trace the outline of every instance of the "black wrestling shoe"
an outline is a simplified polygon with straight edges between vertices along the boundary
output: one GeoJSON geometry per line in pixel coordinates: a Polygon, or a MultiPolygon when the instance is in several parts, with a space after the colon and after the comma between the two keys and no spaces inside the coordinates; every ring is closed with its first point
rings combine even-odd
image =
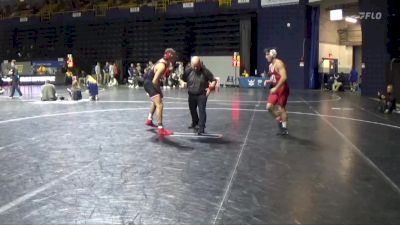
{"type": "Polygon", "coordinates": [[[193,122],[189,127],[188,125],[188,129],[199,129],[199,128],[197,124],[193,124],[193,122]]]}
{"type": "Polygon", "coordinates": [[[205,132],[204,129],[199,129],[197,132],[198,135],[202,135],[206,133],[205,132]]]}
{"type": "Polygon", "coordinates": [[[288,135],[289,133],[287,128],[283,128],[283,126],[280,131],[277,135],[284,136],[288,135]]]}

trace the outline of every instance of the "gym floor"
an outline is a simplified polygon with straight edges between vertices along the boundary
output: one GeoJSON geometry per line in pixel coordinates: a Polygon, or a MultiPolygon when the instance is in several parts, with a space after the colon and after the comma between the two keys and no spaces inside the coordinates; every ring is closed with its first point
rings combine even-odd
{"type": "MultiPolygon", "coordinates": [[[[400,114],[388,115],[377,113],[377,101],[347,93],[333,94],[329,92],[292,90],[288,101],[289,121],[289,137],[275,136],[278,129],[276,122],[265,110],[266,90],[226,88],[215,93],[209,98],[207,111],[208,115],[206,133],[223,134],[222,138],[200,137],[191,134],[187,127],[191,122],[185,90],[165,89],[165,127],[186,135],[160,138],[155,132],[144,125],[149,106],[148,99],[143,89],[111,88],[100,92],[98,102],[82,101],[39,102],[38,87],[23,87],[23,100],[0,96],[0,224],[214,224],[398,224],[400,220],[400,114]]],[[[58,94],[66,96],[66,91],[62,87],[58,94]]]]}

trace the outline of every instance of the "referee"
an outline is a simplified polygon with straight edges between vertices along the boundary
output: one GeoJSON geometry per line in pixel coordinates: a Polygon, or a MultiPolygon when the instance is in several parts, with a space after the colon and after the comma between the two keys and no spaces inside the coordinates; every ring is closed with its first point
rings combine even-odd
{"type": "Polygon", "coordinates": [[[211,91],[215,89],[216,81],[213,74],[204,66],[201,60],[198,56],[192,57],[190,66],[185,72],[182,78],[183,81],[187,83],[188,93],[188,99],[189,107],[192,119],[192,123],[188,128],[197,130],[199,135],[204,134],[204,132],[206,121],[206,107],[207,99],[211,91]],[[199,113],[196,112],[198,107],[199,113]]]}

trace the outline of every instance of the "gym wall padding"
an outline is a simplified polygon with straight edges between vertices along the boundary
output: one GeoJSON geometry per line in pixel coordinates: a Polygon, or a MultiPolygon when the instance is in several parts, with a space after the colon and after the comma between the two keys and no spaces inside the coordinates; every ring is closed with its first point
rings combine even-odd
{"type": "Polygon", "coordinates": [[[285,63],[287,68],[289,80],[289,86],[293,89],[304,89],[308,88],[308,71],[307,73],[308,63],[303,67],[299,66],[301,58],[303,55],[303,42],[305,45],[305,55],[307,56],[309,41],[306,37],[306,6],[302,4],[294,5],[261,8],[258,12],[258,70],[260,73],[268,68],[268,67],[263,50],[268,47],[277,47],[278,51],[278,58],[281,58],[285,63]],[[286,23],[291,23],[289,28],[286,23]]]}
{"type": "Polygon", "coordinates": [[[390,59],[386,46],[387,38],[387,1],[365,0],[360,0],[359,7],[361,12],[381,12],[383,17],[379,20],[370,18],[361,20],[362,34],[362,60],[365,65],[365,68],[362,72],[362,79],[361,90],[363,95],[375,96],[378,90],[386,90],[386,77],[388,72],[390,59]]]}

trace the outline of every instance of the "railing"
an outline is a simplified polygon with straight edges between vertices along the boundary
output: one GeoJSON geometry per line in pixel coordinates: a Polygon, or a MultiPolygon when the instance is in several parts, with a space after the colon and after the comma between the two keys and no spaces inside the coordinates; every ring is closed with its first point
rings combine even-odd
{"type": "MultiPolygon", "coordinates": [[[[35,14],[30,10],[26,10],[20,11],[13,15],[8,15],[0,14],[0,20],[24,17],[33,17],[38,16],[42,20],[50,20],[52,15],[59,14],[63,14],[75,12],[86,12],[90,11],[95,13],[96,16],[105,16],[107,11],[110,9],[126,9],[145,6],[146,4],[139,0],[132,0],[125,4],[117,5],[113,5],[112,0],[103,3],[99,3],[94,5],[89,4],[81,7],[79,10],[70,10],[66,9],[65,3],[45,4],[39,12],[35,14]]],[[[153,5],[158,12],[166,12],[169,5],[187,3],[204,2],[204,0],[159,0],[153,5]]],[[[232,4],[232,0],[218,0],[219,7],[230,7],[232,4]]]]}

